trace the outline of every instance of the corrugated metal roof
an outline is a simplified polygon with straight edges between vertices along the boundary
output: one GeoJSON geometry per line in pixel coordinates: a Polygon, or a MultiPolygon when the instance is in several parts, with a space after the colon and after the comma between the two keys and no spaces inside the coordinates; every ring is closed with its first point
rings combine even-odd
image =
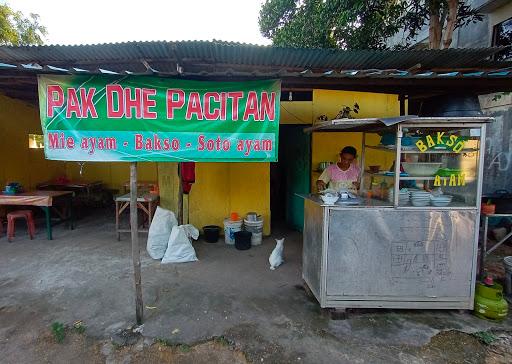
{"type": "Polygon", "coordinates": [[[153,62],[150,69],[145,68],[141,62],[136,69],[120,69],[118,64],[113,63],[103,64],[99,67],[76,67],[47,65],[35,63],[22,63],[18,64],[0,63],[0,71],[4,70],[17,71],[24,73],[84,74],[139,75],[197,77],[228,77],[257,78],[336,78],[340,79],[345,78],[400,79],[427,79],[442,78],[446,79],[461,78],[512,78],[512,67],[501,69],[491,69],[483,71],[455,71],[451,72],[413,71],[394,69],[382,69],[330,70],[323,72],[315,72],[309,69],[298,71],[288,71],[284,69],[267,69],[259,70],[256,65],[253,70],[247,71],[243,70],[225,69],[213,71],[209,70],[183,71],[178,72],[174,63],[164,62],[153,62]]]}
{"type": "Polygon", "coordinates": [[[493,67],[497,65],[487,59],[502,48],[427,50],[403,50],[399,51],[383,50],[360,50],[352,51],[329,49],[311,49],[287,48],[215,41],[186,41],[178,42],[156,41],[154,42],[134,42],[107,44],[81,45],[52,45],[16,47],[0,46],[0,62],[17,63],[64,64],[88,64],[96,63],[122,65],[145,60],[151,65],[155,63],[176,63],[185,66],[190,63],[197,65],[227,65],[279,67],[289,69],[341,69],[408,69],[419,65],[423,69],[451,69],[493,67]]]}

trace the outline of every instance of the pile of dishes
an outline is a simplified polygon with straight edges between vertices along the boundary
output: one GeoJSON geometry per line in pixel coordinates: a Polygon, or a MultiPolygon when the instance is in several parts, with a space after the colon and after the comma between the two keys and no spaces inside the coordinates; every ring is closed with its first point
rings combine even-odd
{"type": "Polygon", "coordinates": [[[438,207],[445,207],[449,205],[451,202],[453,197],[454,196],[441,194],[442,195],[435,196],[431,196],[430,199],[432,205],[438,207]]]}
{"type": "Polygon", "coordinates": [[[333,204],[339,199],[339,195],[336,193],[327,192],[322,194],[321,193],[320,197],[325,204],[329,204],[329,205],[333,204]]]}
{"type": "Polygon", "coordinates": [[[412,191],[410,197],[411,204],[416,207],[424,207],[430,205],[431,199],[432,194],[426,191],[412,191]]]}
{"type": "MultiPolygon", "coordinates": [[[[402,188],[399,192],[399,205],[407,205],[409,201],[410,197],[410,193],[408,189],[406,188],[402,188]]],[[[393,203],[394,201],[393,196],[394,198],[394,189],[390,189],[389,191],[388,198],[389,202],[393,203]]]]}

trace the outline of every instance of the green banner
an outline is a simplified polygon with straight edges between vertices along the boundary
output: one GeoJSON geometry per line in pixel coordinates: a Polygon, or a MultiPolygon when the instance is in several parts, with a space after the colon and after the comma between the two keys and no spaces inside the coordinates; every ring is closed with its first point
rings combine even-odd
{"type": "Polygon", "coordinates": [[[40,113],[46,158],[53,160],[78,161],[226,161],[239,162],[243,161],[266,162],[277,161],[280,102],[280,81],[272,80],[237,82],[220,82],[185,80],[144,76],[83,76],[39,75],[38,82],[40,113]]]}

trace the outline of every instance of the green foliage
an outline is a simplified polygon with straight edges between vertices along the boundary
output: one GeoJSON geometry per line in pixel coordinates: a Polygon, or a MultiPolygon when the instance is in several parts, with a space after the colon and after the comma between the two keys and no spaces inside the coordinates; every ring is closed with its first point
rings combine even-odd
{"type": "Polygon", "coordinates": [[[192,348],[188,345],[186,344],[180,344],[178,347],[181,352],[186,353],[190,352],[192,348]]]}
{"type": "MultiPolygon", "coordinates": [[[[259,20],[260,31],[266,37],[272,40],[274,45],[281,46],[313,48],[370,49],[388,49],[387,40],[403,31],[403,38],[400,47],[405,47],[411,44],[418,33],[429,21],[430,15],[439,15],[444,24],[448,10],[448,0],[378,0],[372,1],[356,0],[266,0],[260,11],[259,20]]],[[[482,16],[473,9],[464,3],[464,0],[459,0],[457,19],[455,25],[457,27],[481,20],[482,16]]]]}
{"type": "Polygon", "coordinates": [[[481,342],[486,345],[490,345],[491,344],[498,339],[496,336],[489,332],[485,331],[479,331],[481,332],[477,332],[473,333],[474,338],[475,337],[481,342]]]}
{"type": "Polygon", "coordinates": [[[12,45],[17,46],[37,44],[38,45],[43,44],[43,38],[46,36],[47,32],[46,28],[39,23],[39,15],[31,13],[27,18],[22,12],[12,10],[7,4],[3,5],[0,5],[0,45],[12,45]]]}
{"type": "Polygon", "coordinates": [[[230,344],[230,342],[223,336],[219,336],[221,337],[217,337],[213,340],[217,343],[223,346],[229,346],[230,344]]]}
{"type": "Polygon", "coordinates": [[[52,323],[51,328],[53,335],[57,343],[62,343],[64,339],[66,334],[65,331],[65,325],[57,321],[52,323]]]}
{"type": "Polygon", "coordinates": [[[170,347],[174,346],[172,342],[166,339],[162,338],[156,338],[155,342],[156,341],[159,344],[163,346],[166,346],[170,347]]]}
{"type": "Polygon", "coordinates": [[[73,325],[73,328],[76,333],[80,334],[84,334],[86,330],[86,326],[84,325],[82,321],[75,321],[73,325]]]}

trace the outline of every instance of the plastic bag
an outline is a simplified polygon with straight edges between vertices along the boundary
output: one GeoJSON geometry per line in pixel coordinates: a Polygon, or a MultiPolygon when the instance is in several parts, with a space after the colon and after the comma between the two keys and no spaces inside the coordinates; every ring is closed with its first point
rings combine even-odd
{"type": "Polygon", "coordinates": [[[190,238],[197,240],[199,233],[198,229],[191,225],[183,225],[179,226],[173,226],[168,242],[167,249],[162,260],[162,264],[171,263],[179,263],[196,261],[198,260],[194,249],[191,243],[190,238]]]}
{"type": "Polygon", "coordinates": [[[150,257],[154,259],[162,259],[166,251],[169,240],[173,227],[177,226],[178,224],[177,220],[173,212],[160,207],[157,207],[156,211],[151,223],[148,234],[147,251],[150,257]]]}

